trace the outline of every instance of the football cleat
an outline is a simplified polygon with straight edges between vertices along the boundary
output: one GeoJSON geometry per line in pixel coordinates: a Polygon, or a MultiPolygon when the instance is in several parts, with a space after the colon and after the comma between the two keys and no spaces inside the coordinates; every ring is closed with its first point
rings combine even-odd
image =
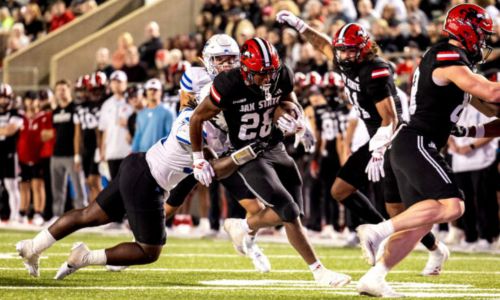
{"type": "Polygon", "coordinates": [[[371,265],[374,266],[376,261],[376,256],[379,246],[383,239],[380,236],[374,229],[375,225],[369,224],[365,224],[357,227],[356,230],[359,238],[362,251],[364,259],[371,265]]]}
{"type": "Polygon", "coordinates": [[[256,270],[262,273],[266,273],[270,272],[271,269],[271,265],[268,258],[264,254],[262,250],[255,243],[251,243],[253,244],[249,248],[247,243],[248,255],[251,258],[256,270]]]}
{"type": "Polygon", "coordinates": [[[404,295],[396,292],[391,287],[382,276],[378,276],[373,274],[369,271],[362,277],[360,279],[357,284],[356,288],[360,295],[372,296],[373,297],[392,298],[396,298],[405,297],[404,295]]]}
{"type": "Polygon", "coordinates": [[[450,252],[447,246],[443,242],[438,242],[437,249],[433,251],[429,251],[429,258],[422,272],[422,275],[427,276],[435,276],[440,275],[444,264],[448,259],[450,255],[450,252]]]}
{"type": "Polygon", "coordinates": [[[342,287],[349,283],[351,281],[351,277],[345,274],[334,272],[325,268],[321,268],[321,269],[313,271],[313,275],[315,280],[318,285],[323,286],[338,287],[342,287]]]}
{"type": "Polygon", "coordinates": [[[90,252],[89,248],[82,242],[78,242],[73,245],[72,249],[67,261],[62,264],[54,278],[57,280],[61,280],[77,271],[77,270],[81,268],[89,265],[86,259],[90,252]]]}
{"type": "Polygon", "coordinates": [[[248,235],[243,229],[241,225],[241,219],[229,218],[224,221],[224,229],[232,240],[233,245],[235,249],[239,254],[243,256],[247,255],[247,249],[245,240],[248,235]]]}
{"type": "Polygon", "coordinates": [[[34,253],[33,248],[33,240],[22,240],[16,244],[16,250],[23,260],[23,262],[30,275],[36,277],[40,277],[39,266],[39,254],[34,253]]]}

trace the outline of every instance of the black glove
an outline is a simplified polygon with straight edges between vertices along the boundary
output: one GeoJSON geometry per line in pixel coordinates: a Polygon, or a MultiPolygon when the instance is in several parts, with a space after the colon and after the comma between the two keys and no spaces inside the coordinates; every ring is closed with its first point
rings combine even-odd
{"type": "Polygon", "coordinates": [[[267,142],[261,141],[257,141],[250,144],[249,145],[257,156],[259,155],[265,150],[269,148],[269,143],[267,142]]]}
{"type": "Polygon", "coordinates": [[[470,130],[466,127],[455,125],[456,126],[452,127],[450,134],[456,137],[464,137],[468,136],[469,131],[470,130]]]}

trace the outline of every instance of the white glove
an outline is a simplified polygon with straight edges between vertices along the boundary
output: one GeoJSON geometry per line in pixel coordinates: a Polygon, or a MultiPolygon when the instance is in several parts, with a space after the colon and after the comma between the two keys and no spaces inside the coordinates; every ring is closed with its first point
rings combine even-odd
{"type": "Polygon", "coordinates": [[[303,143],[304,149],[307,153],[311,153],[314,152],[316,143],[316,137],[308,121],[307,121],[302,117],[297,121],[298,125],[298,129],[296,133],[295,139],[294,146],[296,149],[298,147],[299,143],[303,143]]]}
{"type": "Polygon", "coordinates": [[[205,159],[204,160],[202,152],[194,152],[193,155],[193,172],[195,179],[199,181],[203,185],[208,187],[212,181],[212,177],[214,177],[215,173],[212,167],[209,162],[205,159]]]}
{"type": "Polygon", "coordinates": [[[294,28],[300,33],[302,33],[307,29],[308,25],[301,19],[296,16],[291,12],[286,10],[283,10],[278,12],[276,16],[276,20],[281,24],[286,23],[290,26],[294,28]]]}
{"type": "Polygon", "coordinates": [[[382,149],[377,149],[372,152],[372,156],[365,170],[365,173],[367,173],[368,179],[369,181],[376,182],[380,181],[380,179],[385,177],[384,164],[384,159],[385,147],[380,148],[382,149]]]}
{"type": "Polygon", "coordinates": [[[300,129],[299,126],[299,122],[289,114],[285,113],[277,120],[277,124],[279,129],[285,134],[290,133],[298,133],[296,132],[300,129]]]}

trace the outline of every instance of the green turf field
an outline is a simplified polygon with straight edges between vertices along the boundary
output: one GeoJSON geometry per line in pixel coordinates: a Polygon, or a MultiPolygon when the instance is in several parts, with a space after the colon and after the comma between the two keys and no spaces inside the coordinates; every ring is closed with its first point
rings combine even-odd
{"type": "MultiPolygon", "coordinates": [[[[109,272],[103,267],[91,267],[81,270],[59,282],[52,279],[58,268],[65,260],[74,241],[84,241],[92,249],[104,248],[130,239],[126,237],[105,236],[96,234],[75,234],[57,243],[45,253],[41,260],[41,278],[30,278],[15,250],[15,243],[20,240],[33,237],[34,233],[0,230],[0,299],[143,299],[147,298],[164,299],[298,299],[345,299],[362,298],[355,293],[355,282],[369,268],[361,258],[359,249],[344,249],[321,247],[315,247],[324,264],[333,270],[351,274],[354,282],[343,288],[335,289],[316,286],[305,264],[288,244],[272,243],[260,243],[270,260],[273,270],[267,274],[256,273],[250,260],[237,255],[229,241],[215,240],[169,239],[160,259],[154,265],[136,266],[122,272],[109,272]]],[[[444,273],[438,277],[423,277],[419,275],[428,257],[425,252],[415,252],[391,273],[388,278],[396,290],[413,297],[464,299],[500,299],[500,255],[453,253],[444,273]]]]}

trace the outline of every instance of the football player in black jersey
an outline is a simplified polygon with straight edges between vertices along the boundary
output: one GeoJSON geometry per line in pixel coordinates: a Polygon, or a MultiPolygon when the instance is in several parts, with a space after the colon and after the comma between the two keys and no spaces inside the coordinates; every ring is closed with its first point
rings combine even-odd
{"type": "MultiPolygon", "coordinates": [[[[488,52],[487,37],[493,33],[493,23],[487,12],[482,8],[473,4],[459,4],[449,10],[444,23],[443,30],[448,39],[433,46],[424,54],[419,67],[414,74],[410,105],[410,120],[408,125],[401,128],[393,140],[389,157],[401,196],[407,209],[403,212],[387,221],[374,225],[363,225],[358,230],[363,251],[371,264],[376,264],[359,280],[358,291],[375,296],[383,296],[392,291],[385,280],[386,274],[410,252],[418,241],[431,230],[433,224],[450,222],[460,217],[464,211],[463,195],[456,183],[451,169],[439,152],[446,143],[453,125],[457,122],[464,107],[469,104],[470,94],[488,102],[500,103],[500,83],[490,81],[473,71],[475,65],[484,59],[488,52]],[[381,241],[389,237],[381,258],[376,260],[375,254],[381,241]]],[[[481,111],[482,107],[476,106],[481,111]]]]}
{"type": "MultiPolygon", "coordinates": [[[[355,108],[366,125],[371,140],[351,155],[339,172],[331,189],[332,197],[363,219],[369,223],[375,224],[383,221],[382,215],[376,211],[368,198],[359,191],[368,181],[379,182],[386,172],[391,174],[390,165],[386,164],[388,171],[384,166],[384,156],[394,130],[400,122],[401,107],[392,75],[392,69],[388,62],[377,55],[378,47],[370,38],[367,32],[359,24],[353,23],[346,24],[337,31],[333,41],[310,27],[290,12],[282,11],[277,14],[278,23],[286,23],[302,33],[305,38],[319,50],[334,62],[336,70],[340,73],[345,84],[345,90],[350,102],[355,108]]],[[[424,269],[423,274],[428,275],[436,275],[440,272],[427,272],[431,269],[440,269],[447,256],[447,251],[443,243],[437,243],[434,234],[430,233],[422,239],[422,243],[431,251],[428,263],[424,269]]],[[[396,185],[391,177],[383,180],[384,199],[388,213],[392,216],[403,211],[404,207],[399,195],[396,185]]]]}
{"type": "Polygon", "coordinates": [[[9,200],[10,214],[9,221],[14,222],[19,221],[20,193],[16,177],[16,149],[18,133],[23,124],[23,121],[16,110],[12,108],[13,96],[13,92],[10,85],[3,83],[0,86],[0,186],[3,186],[7,191],[9,200]]]}
{"type": "MultiPolygon", "coordinates": [[[[281,65],[276,49],[268,41],[258,38],[253,38],[245,42],[241,49],[241,66],[220,74],[215,79],[212,85],[210,95],[203,100],[193,113],[190,125],[190,138],[192,143],[194,176],[200,181],[210,183],[214,173],[202,151],[202,124],[222,111],[227,122],[230,141],[233,147],[240,148],[257,141],[265,141],[273,138],[273,117],[275,109],[283,101],[297,102],[293,93],[293,73],[287,66],[281,65]]],[[[349,276],[333,272],[323,267],[308,241],[299,218],[302,211],[302,180],[293,159],[286,152],[282,142],[272,143],[261,156],[241,166],[237,172],[251,191],[267,206],[264,210],[247,219],[226,219],[224,227],[231,237],[235,246],[244,248],[245,239],[250,231],[269,226],[283,224],[291,244],[309,265],[316,281],[320,284],[336,287],[343,286],[352,280],[349,276]]],[[[292,135],[303,128],[300,122],[285,114],[277,122],[282,130],[285,126],[292,135]]]]}

